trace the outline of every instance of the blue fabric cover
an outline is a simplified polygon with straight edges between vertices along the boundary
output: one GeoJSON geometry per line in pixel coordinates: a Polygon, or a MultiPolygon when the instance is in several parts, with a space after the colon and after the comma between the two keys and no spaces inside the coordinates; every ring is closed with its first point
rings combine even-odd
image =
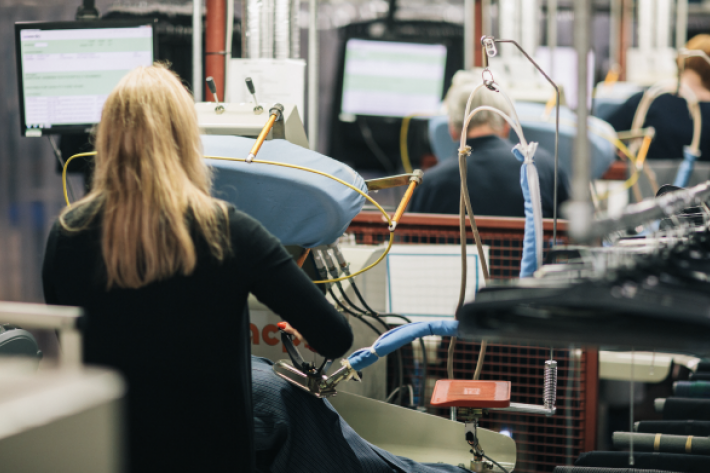
{"type": "MultiPolygon", "coordinates": [[[[308,248],[332,243],[342,235],[351,221],[361,211],[366,198],[351,189],[329,178],[312,173],[290,168],[254,163],[236,162],[206,159],[214,171],[213,195],[233,204],[240,210],[255,218],[285,245],[297,245],[308,248]]],[[[294,164],[325,172],[341,179],[366,192],[367,188],[363,178],[347,165],[328,157],[285,141],[276,139],[264,142],[256,159],[294,164]]],[[[255,140],[250,138],[215,135],[201,135],[205,155],[246,158],[249,154],[255,140]]]]}
{"type": "MultiPolygon", "coordinates": [[[[555,134],[555,112],[553,108],[548,121],[543,121],[542,116],[545,110],[545,104],[517,102],[515,106],[522,125],[523,132],[527,140],[537,142],[546,151],[554,156],[555,134]]],[[[596,133],[608,134],[615,136],[615,132],[609,124],[596,117],[589,117],[588,124],[595,132],[589,131],[588,135],[591,143],[592,178],[599,179],[615,160],[615,147],[607,140],[596,133]]],[[[571,164],[574,147],[574,139],[576,135],[576,114],[563,105],[560,109],[559,147],[559,166],[571,177],[571,164]]],[[[458,143],[453,141],[448,130],[448,121],[446,117],[433,117],[429,123],[429,136],[432,149],[439,162],[457,157],[458,143]]],[[[510,138],[513,144],[517,143],[515,133],[511,133],[510,138]]]]}
{"type": "Polygon", "coordinates": [[[689,147],[685,146],[683,150],[683,159],[680,164],[673,185],[679,187],[686,187],[688,184],[694,168],[695,162],[699,157],[700,153],[696,154],[691,151],[689,147]]]}
{"type": "Polygon", "coordinates": [[[538,189],[537,193],[539,197],[539,179],[537,183],[529,181],[538,179],[537,173],[534,163],[524,163],[525,159],[519,148],[515,147],[512,151],[515,156],[522,164],[520,173],[521,185],[524,198],[525,220],[523,250],[521,265],[520,277],[530,277],[538,269],[540,261],[538,261],[538,245],[541,248],[541,233],[538,237],[535,221],[536,217],[535,206],[540,207],[539,211],[540,219],[542,214],[540,198],[535,199],[533,197],[534,189],[531,193],[531,187],[536,185],[538,189]],[[537,199],[536,203],[532,202],[537,199]]]}
{"type": "Polygon", "coordinates": [[[348,361],[353,369],[358,371],[375,363],[379,358],[387,355],[418,338],[431,335],[448,336],[453,336],[457,335],[459,322],[456,320],[443,320],[439,321],[417,322],[402,325],[391,330],[385,333],[376,340],[372,347],[364,348],[358,350],[354,352],[348,357],[348,361]]]}

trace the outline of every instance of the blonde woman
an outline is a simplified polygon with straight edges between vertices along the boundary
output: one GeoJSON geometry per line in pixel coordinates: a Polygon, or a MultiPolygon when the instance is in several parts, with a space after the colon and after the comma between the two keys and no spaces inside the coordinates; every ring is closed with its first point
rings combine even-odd
{"type": "Polygon", "coordinates": [[[315,350],[328,357],[342,356],[352,344],[352,332],[346,320],[330,305],[275,238],[251,217],[210,196],[210,175],[203,159],[193,100],[173,72],[160,65],[136,69],[123,78],[107,99],[97,133],[93,191],[62,213],[50,234],[42,272],[46,303],[82,306],[87,312],[84,353],[86,362],[118,369],[128,382],[127,423],[130,472],[208,472],[249,471],[254,468],[249,331],[247,297],[250,292],[299,330],[315,350]]]}

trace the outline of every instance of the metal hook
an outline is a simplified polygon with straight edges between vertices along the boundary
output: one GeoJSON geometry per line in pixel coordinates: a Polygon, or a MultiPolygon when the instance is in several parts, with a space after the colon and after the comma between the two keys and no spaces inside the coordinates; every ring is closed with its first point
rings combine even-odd
{"type": "Polygon", "coordinates": [[[490,90],[495,92],[499,92],[498,86],[494,79],[493,75],[489,68],[487,68],[482,71],[482,77],[483,85],[490,90]],[[486,78],[486,73],[488,73],[489,79],[486,78]]]}

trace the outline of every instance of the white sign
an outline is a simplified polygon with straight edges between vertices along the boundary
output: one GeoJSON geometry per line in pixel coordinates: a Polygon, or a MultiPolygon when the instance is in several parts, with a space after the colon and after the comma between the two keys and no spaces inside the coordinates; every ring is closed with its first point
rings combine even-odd
{"type": "MultiPolygon", "coordinates": [[[[444,318],[453,318],[459,298],[461,271],[461,249],[459,245],[416,245],[404,244],[393,246],[386,260],[387,281],[386,302],[387,312],[405,315],[414,321],[434,320],[444,318]]],[[[476,245],[468,245],[467,250],[467,300],[473,300],[477,291],[485,284],[476,245]]],[[[489,247],[483,246],[487,262],[489,259],[489,247]]]]}
{"type": "Polygon", "coordinates": [[[238,103],[252,103],[252,98],[246,86],[245,79],[250,76],[254,85],[257,99],[268,112],[268,107],[275,103],[290,104],[295,104],[302,121],[304,117],[305,79],[305,61],[301,59],[231,59],[228,77],[228,86],[225,102],[238,103]]]}

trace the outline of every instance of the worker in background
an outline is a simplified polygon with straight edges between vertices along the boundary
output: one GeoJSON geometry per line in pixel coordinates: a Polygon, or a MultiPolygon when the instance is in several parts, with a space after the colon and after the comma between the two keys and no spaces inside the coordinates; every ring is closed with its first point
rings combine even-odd
{"type": "MultiPolygon", "coordinates": [[[[648,151],[647,159],[683,159],[683,147],[691,144],[693,133],[693,122],[685,99],[672,94],[664,94],[655,99],[649,109],[643,127],[651,126],[655,128],[656,133],[648,151]]],[[[680,58],[677,61],[685,61],[685,67],[680,76],[681,83],[691,89],[698,99],[702,117],[702,127],[700,143],[701,156],[697,159],[701,161],[710,161],[710,64],[700,57],[680,58]]],[[[608,116],[601,118],[607,121],[618,131],[631,130],[633,118],[644,93],[640,92],[631,97],[622,105],[608,116]]],[[[710,35],[702,34],[694,37],[687,43],[686,48],[690,50],[701,50],[710,56],[710,35]]]]}
{"type": "Polygon", "coordinates": [[[107,98],[98,127],[93,188],[90,194],[63,211],[50,233],[43,269],[44,294],[47,303],[79,306],[85,308],[84,361],[120,370],[127,382],[127,441],[130,472],[202,472],[253,471],[255,467],[249,328],[247,298],[250,292],[301,332],[317,352],[332,359],[344,355],[351,345],[354,336],[346,319],[338,313],[279,243],[259,222],[229,205],[210,196],[211,175],[204,161],[193,99],[175,74],[160,65],[138,68],[126,75],[107,98]]]}
{"type": "MultiPolygon", "coordinates": [[[[520,181],[521,164],[512,153],[513,144],[508,139],[512,127],[499,115],[489,111],[482,111],[474,115],[469,124],[466,143],[471,147],[471,154],[467,159],[468,174],[467,179],[474,215],[514,217],[524,217],[524,199],[520,181]]],[[[459,214],[460,178],[458,158],[444,161],[427,171],[422,183],[414,194],[410,207],[410,212],[427,213],[459,214]]],[[[447,93],[445,100],[449,122],[449,131],[454,141],[459,142],[462,131],[466,104],[472,91],[479,85],[470,82],[460,83],[455,82],[447,93]]],[[[554,158],[539,147],[534,158],[538,170],[544,218],[553,216],[554,158]]],[[[510,105],[501,94],[482,88],[475,95],[469,110],[485,105],[498,109],[511,116],[510,105]]],[[[566,175],[560,170],[558,178],[558,205],[568,199],[566,175]]]]}

